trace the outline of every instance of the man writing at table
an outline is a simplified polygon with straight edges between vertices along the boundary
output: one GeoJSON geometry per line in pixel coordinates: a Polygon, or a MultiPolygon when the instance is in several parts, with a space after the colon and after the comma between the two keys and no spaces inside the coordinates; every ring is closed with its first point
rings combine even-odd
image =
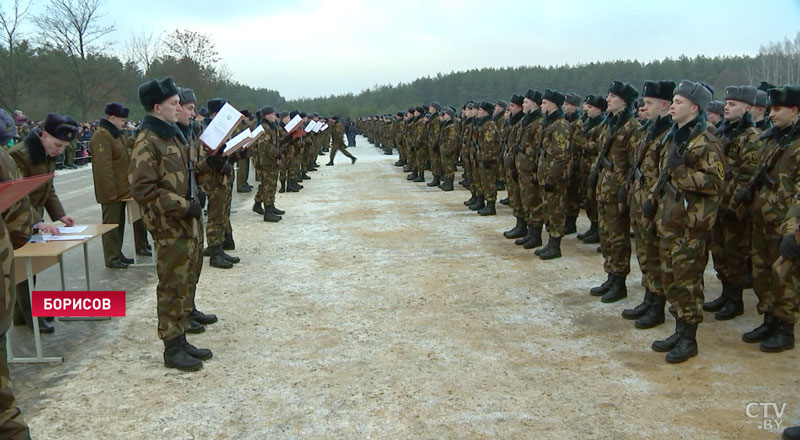
{"type": "MultiPolygon", "coordinates": [[[[22,177],[31,177],[54,172],[56,167],[55,158],[62,153],[67,145],[78,136],[79,124],[71,117],[49,112],[44,124],[44,130],[34,129],[20,142],[7,151],[16,163],[22,177]]],[[[74,226],[74,219],[66,214],[51,180],[30,193],[29,198],[32,209],[42,219],[45,208],[52,220],[59,220],[69,227],[74,226]]],[[[20,316],[27,323],[32,322],[28,283],[25,281],[17,284],[17,308],[15,312],[15,323],[21,324],[20,316]]],[[[39,328],[41,333],[51,333],[55,330],[43,319],[39,317],[39,328]]]]}

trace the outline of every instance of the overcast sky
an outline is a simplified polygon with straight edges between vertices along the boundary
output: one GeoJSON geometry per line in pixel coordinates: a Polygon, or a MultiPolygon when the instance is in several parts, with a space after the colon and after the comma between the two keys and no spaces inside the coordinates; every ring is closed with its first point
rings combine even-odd
{"type": "MultiPolygon", "coordinates": [[[[422,76],[490,66],[547,65],[622,59],[650,60],[676,56],[755,54],[762,43],[795,37],[800,29],[800,0],[777,0],[761,3],[751,0],[650,2],[646,1],[535,1],[442,0],[385,2],[358,0],[316,1],[224,1],[105,0],[103,20],[117,28],[108,38],[117,42],[117,54],[133,33],[168,32],[176,28],[188,28],[210,35],[234,80],[253,86],[275,89],[288,99],[357,92],[375,85],[408,82],[422,76]]],[[[35,0],[40,6],[49,0],[35,0]]]]}

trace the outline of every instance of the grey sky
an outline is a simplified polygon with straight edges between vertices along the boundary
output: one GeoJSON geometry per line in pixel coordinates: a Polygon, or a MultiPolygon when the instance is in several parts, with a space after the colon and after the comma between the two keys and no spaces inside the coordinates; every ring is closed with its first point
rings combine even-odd
{"type": "MultiPolygon", "coordinates": [[[[137,32],[165,32],[182,27],[209,34],[234,80],[256,87],[276,89],[287,99],[361,91],[374,85],[407,82],[421,76],[490,66],[547,65],[623,59],[651,60],[677,56],[755,54],[761,44],[794,37],[800,29],[800,0],[777,0],[759,4],[751,0],[646,2],[642,1],[486,1],[464,0],[381,2],[361,0],[275,2],[127,0],[106,0],[104,21],[117,26],[110,38],[118,43],[115,52],[122,55],[123,43],[137,32]]],[[[48,0],[36,0],[40,5],[48,0]]]]}

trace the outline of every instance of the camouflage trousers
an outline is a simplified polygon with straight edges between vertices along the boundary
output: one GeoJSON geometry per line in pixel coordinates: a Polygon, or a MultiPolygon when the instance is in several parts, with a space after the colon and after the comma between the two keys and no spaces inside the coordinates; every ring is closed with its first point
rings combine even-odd
{"type": "Polygon", "coordinates": [[[232,180],[225,175],[220,181],[220,176],[217,172],[205,186],[208,202],[208,217],[206,235],[208,246],[214,246],[222,244],[224,238],[224,234],[231,231],[230,218],[229,216],[232,184],[232,180]]]}
{"type": "Polygon", "coordinates": [[[518,180],[520,192],[520,201],[526,222],[529,226],[540,227],[544,224],[542,192],[541,188],[536,181],[534,172],[520,170],[518,176],[518,180]]]}
{"type": "Polygon", "coordinates": [[[296,153],[296,146],[290,144],[290,147],[287,152],[283,155],[282,160],[282,164],[279,179],[284,182],[288,179],[295,179],[296,176],[292,169],[292,163],[294,159],[293,157],[296,153]]]}
{"type": "Polygon", "coordinates": [[[546,192],[542,186],[542,196],[543,194],[542,212],[547,231],[549,235],[555,238],[563,237],[565,228],[566,200],[567,196],[566,192],[568,181],[564,180],[555,185],[554,191],[546,192]]]}
{"type": "Polygon", "coordinates": [[[447,152],[443,150],[441,152],[442,175],[445,180],[454,181],[456,172],[457,152],[447,152]]]}
{"type": "Polygon", "coordinates": [[[241,189],[247,186],[250,172],[250,157],[238,160],[237,162],[236,183],[237,189],[241,189]]]}
{"type": "Polygon", "coordinates": [[[434,176],[440,176],[441,178],[443,172],[442,167],[441,155],[438,146],[430,145],[428,147],[428,156],[431,163],[431,170],[434,176]]]}
{"type": "Polygon", "coordinates": [[[274,204],[279,174],[279,170],[274,168],[257,168],[256,172],[260,177],[260,182],[255,197],[255,202],[261,202],[268,206],[269,205],[274,204]]]}
{"type": "Polygon", "coordinates": [[[303,171],[307,171],[309,164],[314,163],[317,156],[318,151],[314,143],[306,146],[304,155],[302,163],[302,167],[303,171]]]}
{"type": "MultiPolygon", "coordinates": [[[[631,223],[634,233],[635,248],[637,259],[642,275],[642,286],[651,291],[663,295],[664,292],[662,281],[660,254],[659,246],[660,244],[656,231],[654,223],[646,219],[640,215],[631,216],[631,223]]],[[[631,212],[640,213],[640,208],[635,209],[631,205],[631,212]]]]}
{"type": "Polygon", "coordinates": [[[800,320],[800,261],[790,261],[786,260],[783,264],[790,266],[787,278],[779,280],[782,287],[774,301],[775,306],[773,311],[776,317],[787,322],[796,323],[800,320]]]}
{"type": "Polygon", "coordinates": [[[188,280],[190,297],[190,304],[192,309],[196,309],[195,303],[196,289],[203,266],[203,256],[204,242],[203,238],[204,234],[203,232],[204,226],[202,221],[197,221],[197,243],[194,254],[190,256],[190,276],[188,280]]]}
{"type": "Polygon", "coordinates": [[[617,201],[609,202],[604,202],[598,201],[598,217],[599,221],[598,228],[601,244],[601,248],[604,259],[604,269],[607,274],[626,275],[630,272],[631,245],[630,240],[630,218],[628,214],[621,213],[617,201]]]}
{"type": "Polygon", "coordinates": [[[296,149],[294,153],[290,158],[289,163],[289,178],[299,178],[301,171],[301,164],[303,159],[304,151],[304,147],[299,145],[296,149]]]}
{"type": "Polygon", "coordinates": [[[157,273],[158,277],[157,296],[158,337],[163,340],[170,340],[183,334],[189,325],[189,315],[192,311],[194,295],[199,274],[196,270],[198,257],[202,258],[199,239],[191,238],[164,238],[155,240],[157,252],[157,273]]]}
{"type": "Polygon", "coordinates": [[[596,197],[591,196],[589,193],[588,176],[593,163],[595,159],[589,158],[583,158],[580,163],[579,170],[578,172],[580,180],[578,184],[583,203],[584,209],[589,220],[597,223],[599,219],[596,197]]]}
{"type": "Polygon", "coordinates": [[[483,191],[483,186],[480,171],[480,164],[475,151],[471,150],[469,152],[469,158],[470,170],[469,174],[471,177],[469,182],[470,190],[474,193],[480,196],[484,196],[483,191]]]}
{"type": "Polygon", "coordinates": [[[30,436],[28,428],[23,418],[20,410],[16,405],[8,370],[6,347],[6,333],[3,331],[0,343],[0,438],[11,440],[29,440],[30,436]]]}
{"type": "Polygon", "coordinates": [[[523,211],[520,199],[520,190],[515,168],[507,167],[505,168],[506,186],[509,202],[509,206],[512,210],[515,217],[524,217],[524,211],[523,211]]]}
{"type": "Polygon", "coordinates": [[[497,191],[496,182],[499,178],[499,164],[497,160],[489,161],[484,160],[480,162],[478,169],[480,184],[480,190],[486,201],[490,201],[495,202],[497,198],[497,191]]]}
{"type": "Polygon", "coordinates": [[[425,145],[419,145],[415,147],[415,170],[419,173],[424,173],[425,166],[425,162],[428,160],[427,155],[427,149],[425,145]]]}
{"type": "Polygon", "coordinates": [[[658,234],[660,238],[659,247],[661,263],[663,288],[667,301],[676,308],[677,318],[689,323],[698,324],[703,321],[702,305],[704,301],[703,286],[703,275],[708,262],[707,231],[693,231],[673,230],[666,228],[658,228],[658,234]]]}
{"type": "Polygon", "coordinates": [[[712,237],[710,245],[714,266],[718,279],[740,288],[744,287],[748,270],[748,257],[750,249],[749,225],[747,220],[730,219],[723,215],[718,215],[712,231],[712,237]]]}
{"type": "Polygon", "coordinates": [[[571,160],[571,166],[574,166],[571,170],[566,191],[566,215],[576,217],[579,215],[581,203],[585,200],[587,187],[588,185],[587,180],[588,176],[582,174],[580,169],[579,162],[580,158],[571,160]]]}
{"type": "Polygon", "coordinates": [[[767,312],[774,312],[776,307],[776,298],[785,296],[782,291],[784,287],[771,267],[780,255],[779,244],[782,237],[779,225],[765,222],[759,217],[752,217],[752,236],[750,242],[750,254],[752,262],[753,289],[758,299],[757,309],[759,314],[763,314],[767,312]]]}

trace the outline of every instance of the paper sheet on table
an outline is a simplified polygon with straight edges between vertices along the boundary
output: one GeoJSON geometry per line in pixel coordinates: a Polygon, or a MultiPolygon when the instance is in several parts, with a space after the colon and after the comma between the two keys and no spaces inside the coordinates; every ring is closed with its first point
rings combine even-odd
{"type": "Polygon", "coordinates": [[[0,182],[0,212],[4,212],[11,206],[37,188],[54,177],[53,173],[39,175],[20,179],[0,182]]]}
{"type": "Polygon", "coordinates": [[[284,128],[285,129],[287,133],[291,133],[298,125],[302,120],[302,119],[299,114],[292,119],[290,121],[284,128]]]}
{"type": "Polygon", "coordinates": [[[245,117],[237,110],[227,102],[220,110],[201,134],[199,138],[205,145],[213,151],[217,150],[231,135],[239,123],[245,117]]]}
{"type": "Polygon", "coordinates": [[[59,232],[62,234],[76,234],[80,233],[84,231],[89,227],[85,225],[79,225],[81,226],[65,227],[59,227],[59,232]]]}
{"type": "Polygon", "coordinates": [[[33,243],[39,242],[58,241],[81,241],[90,239],[93,235],[83,235],[75,234],[61,235],[41,234],[37,234],[32,236],[29,241],[33,243]]]}

